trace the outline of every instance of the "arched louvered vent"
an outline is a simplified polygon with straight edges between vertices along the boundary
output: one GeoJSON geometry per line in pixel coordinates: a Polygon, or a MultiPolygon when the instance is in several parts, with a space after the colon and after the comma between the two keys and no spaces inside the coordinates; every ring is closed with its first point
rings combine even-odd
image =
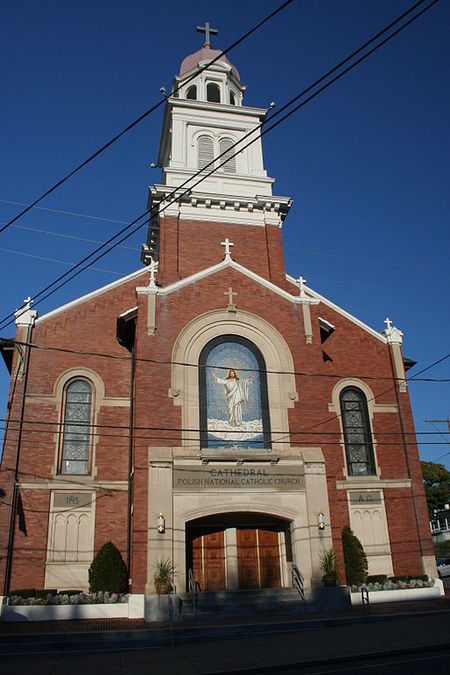
{"type": "Polygon", "coordinates": [[[220,159],[220,165],[226,160],[228,161],[221,167],[224,172],[229,173],[236,173],[236,157],[234,156],[235,148],[232,148],[234,142],[230,139],[222,139],[220,142],[220,154],[225,153],[220,159]]]}
{"type": "MultiPolygon", "coordinates": [[[[208,165],[212,161],[214,157],[214,145],[213,140],[210,136],[203,135],[198,138],[198,168],[201,169],[208,165]]],[[[210,171],[213,167],[212,164],[211,167],[208,167],[210,171]]]]}

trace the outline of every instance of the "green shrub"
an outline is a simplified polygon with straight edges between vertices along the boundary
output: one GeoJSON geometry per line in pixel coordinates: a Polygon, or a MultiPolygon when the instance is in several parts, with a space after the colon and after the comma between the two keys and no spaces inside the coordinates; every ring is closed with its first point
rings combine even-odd
{"type": "Polygon", "coordinates": [[[369,575],[366,580],[367,583],[384,583],[387,579],[387,575],[385,574],[380,574],[376,575],[369,575]]]}
{"type": "Polygon", "coordinates": [[[429,577],[425,574],[418,574],[416,575],[402,575],[390,576],[389,579],[391,581],[396,582],[400,581],[408,583],[412,580],[415,580],[428,581],[429,577]]]}
{"type": "Polygon", "coordinates": [[[107,591],[111,593],[123,593],[127,592],[128,584],[128,575],[126,567],[119,551],[112,542],[108,542],[99,550],[92,563],[89,569],[89,584],[90,592],[107,591]]]}
{"type": "Polygon", "coordinates": [[[61,589],[60,594],[67,594],[68,596],[77,595],[78,595],[84,592],[83,591],[78,589],[79,590],[62,590],[61,589]]]}
{"type": "Polygon", "coordinates": [[[10,591],[10,596],[16,595],[20,597],[25,598],[35,597],[36,593],[36,589],[32,588],[28,588],[26,589],[19,589],[10,591]]]}
{"type": "Polygon", "coordinates": [[[35,597],[45,600],[47,599],[48,595],[52,596],[57,594],[57,589],[36,589],[35,593],[35,597]]]}
{"type": "Polygon", "coordinates": [[[345,526],[342,531],[342,540],[343,548],[346,579],[348,585],[360,585],[364,583],[366,579],[368,570],[368,564],[366,555],[362,546],[359,540],[354,534],[350,527],[345,526]]]}

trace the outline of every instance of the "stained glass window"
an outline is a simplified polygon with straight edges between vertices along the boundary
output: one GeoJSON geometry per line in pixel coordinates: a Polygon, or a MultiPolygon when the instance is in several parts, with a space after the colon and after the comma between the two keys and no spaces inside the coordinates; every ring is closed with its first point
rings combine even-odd
{"type": "Polygon", "coordinates": [[[89,470],[89,458],[90,442],[92,395],[92,387],[86,380],[72,380],[65,389],[62,433],[61,454],[60,473],[64,474],[87,475],[89,470]]]}
{"type": "Polygon", "coordinates": [[[356,388],[348,387],[341,392],[340,399],[342,419],[344,431],[348,470],[349,475],[375,475],[375,470],[373,449],[366,397],[362,391],[356,388]]]}

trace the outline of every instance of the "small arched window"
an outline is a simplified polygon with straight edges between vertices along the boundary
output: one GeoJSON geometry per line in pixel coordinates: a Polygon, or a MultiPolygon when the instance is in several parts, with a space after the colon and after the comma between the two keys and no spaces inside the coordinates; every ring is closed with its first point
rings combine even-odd
{"type": "Polygon", "coordinates": [[[232,147],[234,142],[230,139],[221,139],[219,146],[219,151],[221,156],[223,152],[224,154],[220,158],[219,163],[222,164],[225,160],[226,162],[221,168],[224,172],[229,173],[236,173],[236,162],[235,149],[232,147]]]}
{"type": "Polygon", "coordinates": [[[236,103],[235,96],[234,92],[230,91],[230,103],[231,105],[235,105],[236,103]]]}
{"type": "Polygon", "coordinates": [[[346,450],[348,473],[350,475],[375,475],[375,467],[374,456],[369,417],[366,397],[362,391],[355,387],[347,387],[340,393],[340,403],[346,450]]]}
{"type": "Polygon", "coordinates": [[[192,100],[197,100],[197,86],[194,84],[189,87],[186,94],[186,98],[192,100]]]}
{"type": "MultiPolygon", "coordinates": [[[[210,163],[214,158],[214,144],[213,140],[210,136],[202,135],[198,137],[198,168],[202,169],[210,163]]],[[[212,169],[214,165],[211,165],[210,169],[212,169]]]]}
{"type": "Polygon", "coordinates": [[[89,458],[91,442],[92,388],[91,384],[83,379],[77,379],[69,382],[66,386],[63,393],[63,403],[61,437],[59,472],[60,474],[87,475],[89,471],[89,458]]]}
{"type": "Polygon", "coordinates": [[[218,85],[214,83],[208,83],[207,86],[207,101],[212,102],[216,102],[220,103],[221,98],[220,95],[220,89],[218,85]]]}

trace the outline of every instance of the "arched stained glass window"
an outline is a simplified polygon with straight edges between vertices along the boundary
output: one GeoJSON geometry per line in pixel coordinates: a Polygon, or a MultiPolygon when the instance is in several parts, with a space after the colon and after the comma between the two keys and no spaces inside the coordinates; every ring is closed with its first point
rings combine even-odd
{"type": "Polygon", "coordinates": [[[226,159],[227,161],[221,168],[224,172],[229,173],[236,173],[236,157],[234,154],[235,150],[232,148],[233,142],[231,139],[226,138],[221,140],[219,147],[220,154],[224,153],[224,155],[220,158],[219,163],[222,164],[226,159]]]}
{"type": "Polygon", "coordinates": [[[88,381],[81,379],[69,381],[64,391],[61,437],[60,474],[88,475],[89,470],[89,460],[92,405],[92,387],[88,381]]]}
{"type": "Polygon", "coordinates": [[[271,440],[266,371],[264,359],[258,348],[250,341],[242,337],[234,335],[225,335],[214,339],[203,348],[199,361],[199,376],[201,443],[201,448],[256,449],[271,449],[271,440]]]}
{"type": "Polygon", "coordinates": [[[347,458],[348,475],[375,475],[375,470],[374,455],[366,397],[362,391],[355,387],[348,387],[343,389],[340,395],[340,402],[347,458]]]}
{"type": "Polygon", "coordinates": [[[221,98],[220,97],[220,89],[218,85],[214,83],[208,83],[207,86],[207,101],[212,102],[216,102],[220,103],[221,98]]]}

